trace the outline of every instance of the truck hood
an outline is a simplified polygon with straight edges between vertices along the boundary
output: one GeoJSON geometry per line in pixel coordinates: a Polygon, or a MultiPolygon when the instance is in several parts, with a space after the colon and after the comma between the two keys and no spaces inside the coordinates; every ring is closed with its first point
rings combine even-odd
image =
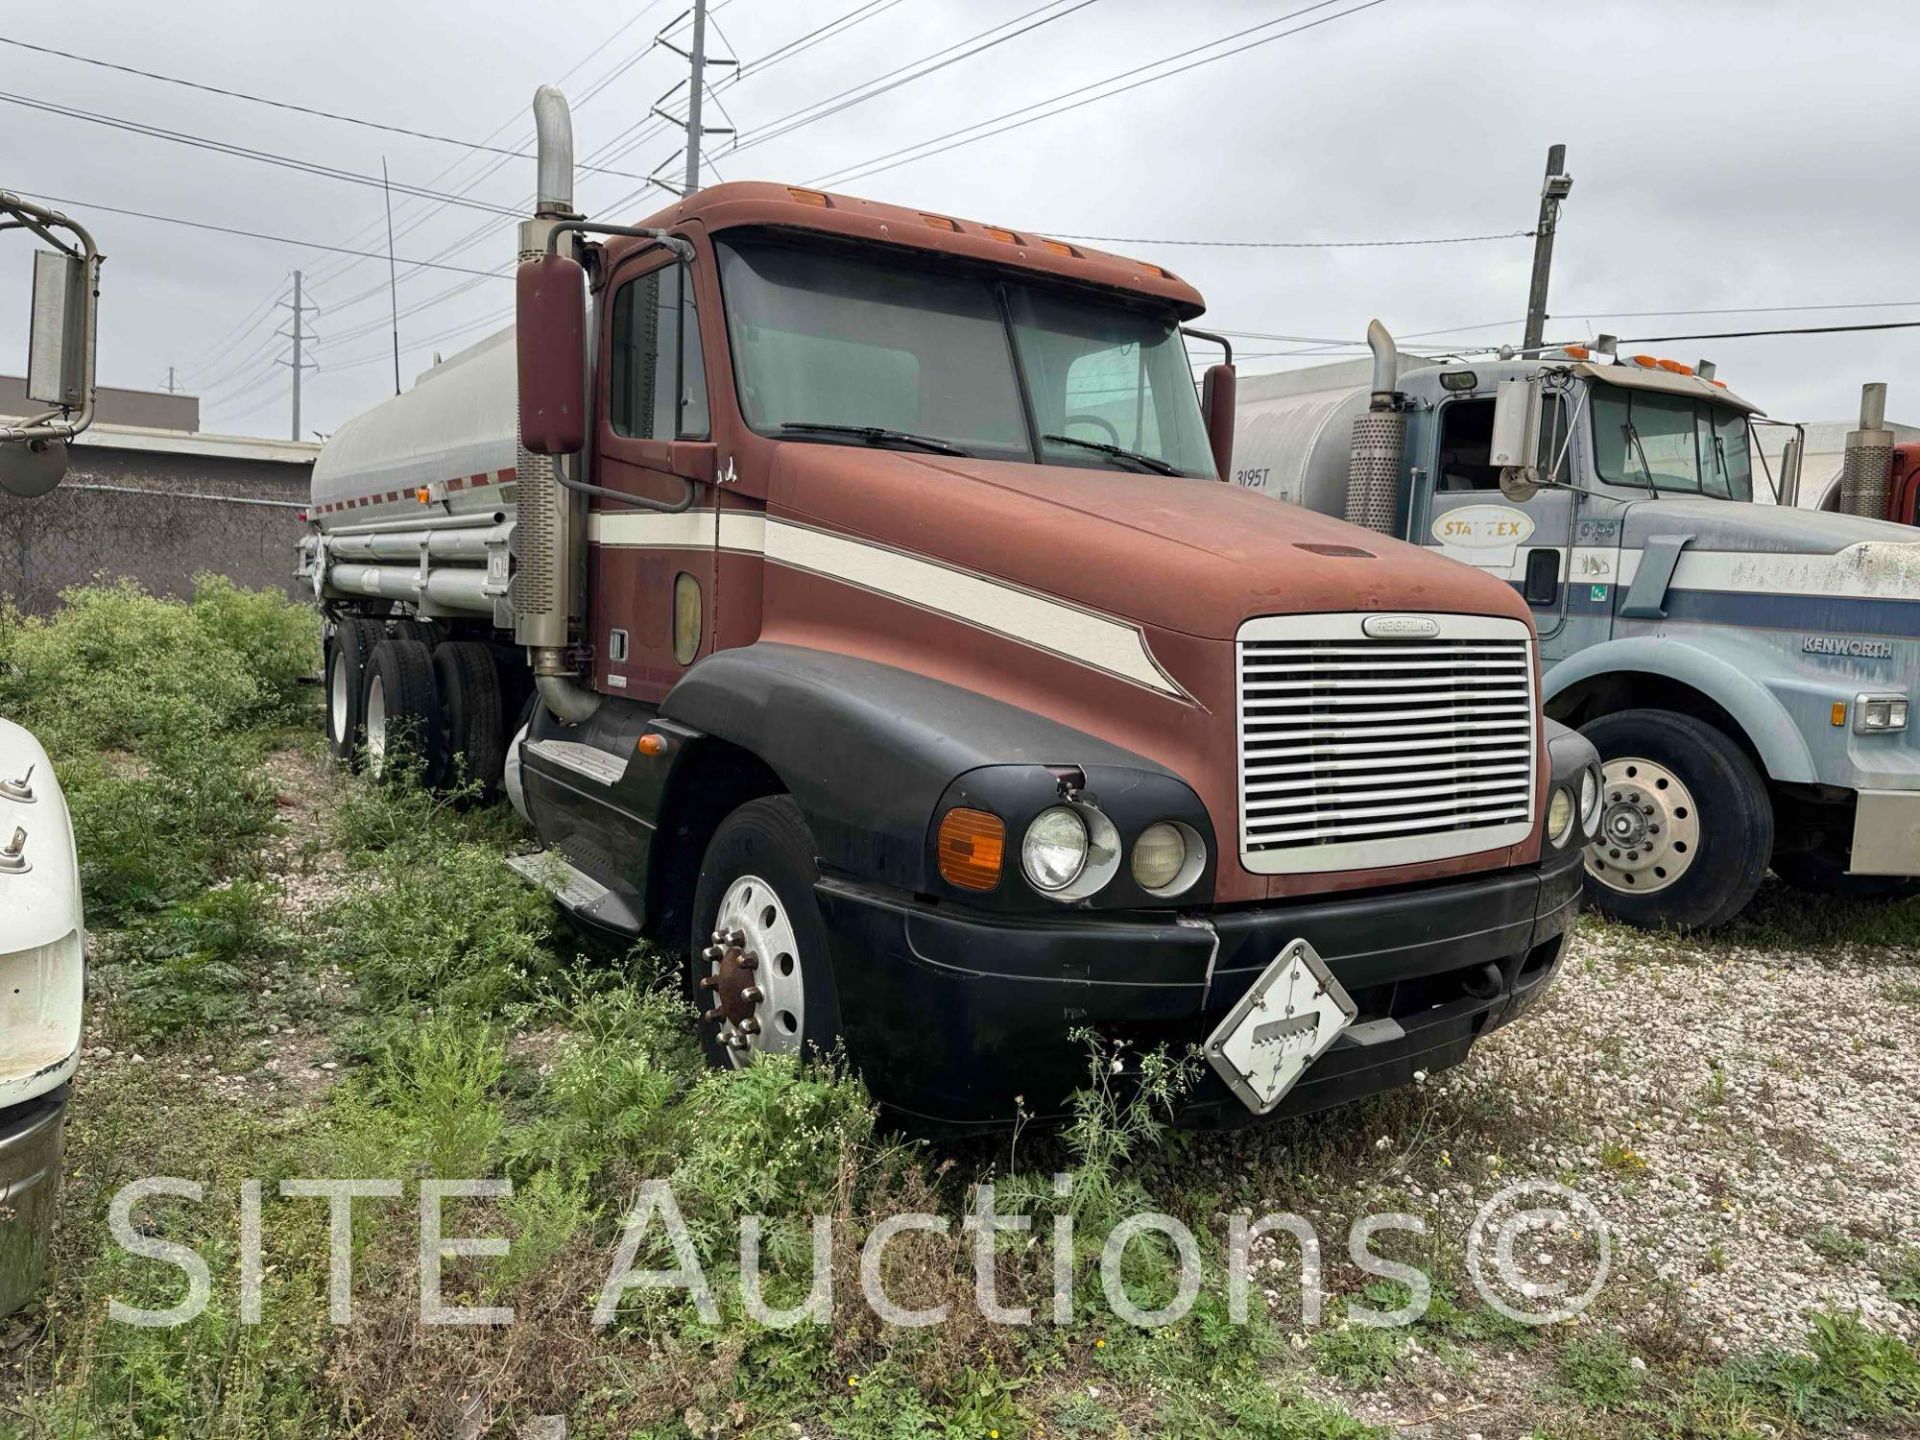
{"type": "Polygon", "coordinates": [[[21,874],[0,870],[0,915],[6,918],[0,929],[0,952],[15,953],[53,942],[82,927],[82,903],[72,825],[64,796],[45,751],[32,733],[13,722],[0,717],[0,781],[14,781],[30,773],[31,801],[21,801],[0,791],[0,846],[5,846],[17,829],[26,831],[25,855],[30,867],[21,874]]]}
{"type": "Polygon", "coordinates": [[[1094,468],[1008,463],[819,444],[783,443],[771,474],[770,516],[826,527],[1141,623],[1201,637],[1232,638],[1243,621],[1254,616],[1335,611],[1400,611],[1489,615],[1525,620],[1529,613],[1510,586],[1416,546],[1223,483],[1094,468]]]}
{"type": "Polygon", "coordinates": [[[1690,535],[1693,550],[1830,555],[1862,543],[1908,546],[1908,553],[1920,558],[1920,537],[1913,528],[1888,521],[1829,512],[1715,500],[1674,498],[1640,500],[1628,505],[1622,543],[1630,547],[1642,546],[1651,535],[1690,535]]]}

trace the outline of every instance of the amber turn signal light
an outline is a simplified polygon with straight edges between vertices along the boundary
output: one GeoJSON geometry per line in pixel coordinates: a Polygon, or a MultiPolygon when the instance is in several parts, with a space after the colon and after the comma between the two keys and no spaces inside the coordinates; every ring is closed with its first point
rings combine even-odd
{"type": "Polygon", "coordinates": [[[1003,864],[1005,848],[1005,827],[1000,818],[988,812],[962,807],[949,810],[940,823],[937,839],[938,867],[943,878],[957,888],[978,891],[991,890],[997,885],[1003,864]]]}

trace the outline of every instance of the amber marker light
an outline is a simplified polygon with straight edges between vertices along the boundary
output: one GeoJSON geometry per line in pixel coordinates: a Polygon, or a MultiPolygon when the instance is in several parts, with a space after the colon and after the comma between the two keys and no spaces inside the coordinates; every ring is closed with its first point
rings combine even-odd
{"type": "Polygon", "coordinates": [[[1831,707],[1831,723],[1833,727],[1842,728],[1847,724],[1848,707],[1845,702],[1835,701],[1831,707]]]}
{"type": "Polygon", "coordinates": [[[1001,873],[1005,850],[1005,826],[999,817],[988,812],[961,807],[948,811],[941,821],[937,839],[938,867],[943,878],[957,888],[976,891],[992,890],[997,884],[1001,873]]]}
{"type": "Polygon", "coordinates": [[[791,199],[801,204],[827,209],[830,205],[829,197],[823,192],[796,187],[788,187],[788,193],[791,199]]]}
{"type": "Polygon", "coordinates": [[[416,490],[416,500],[422,505],[431,503],[431,491],[427,488],[423,487],[416,490]]]}
{"type": "Polygon", "coordinates": [[[647,732],[640,736],[635,747],[639,754],[650,758],[657,757],[667,751],[668,743],[665,737],[655,732],[647,732]]]}

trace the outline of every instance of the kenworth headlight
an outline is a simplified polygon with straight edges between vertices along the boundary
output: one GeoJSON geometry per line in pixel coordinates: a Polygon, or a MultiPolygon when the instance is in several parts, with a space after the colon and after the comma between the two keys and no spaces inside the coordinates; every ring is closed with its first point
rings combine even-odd
{"type": "Polygon", "coordinates": [[[1133,877],[1143,890],[1157,897],[1166,898],[1182,893],[1193,885],[1205,867],[1206,847],[1197,832],[1181,822],[1160,821],[1146,827],[1134,842],[1131,865],[1133,877]]]}
{"type": "Polygon", "coordinates": [[[1904,695],[1886,695],[1862,694],[1855,697],[1853,730],[1860,733],[1889,733],[1903,731],[1907,728],[1909,705],[1908,697],[1904,695]]]}
{"type": "Polygon", "coordinates": [[[1583,833],[1590,839],[1597,833],[1599,816],[1601,786],[1599,773],[1593,766],[1583,768],[1580,784],[1579,816],[1583,833]]]}

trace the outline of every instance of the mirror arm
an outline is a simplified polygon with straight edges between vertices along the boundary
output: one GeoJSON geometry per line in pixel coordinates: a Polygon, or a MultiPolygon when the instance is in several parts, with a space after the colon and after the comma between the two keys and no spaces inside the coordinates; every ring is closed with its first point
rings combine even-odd
{"type": "Polygon", "coordinates": [[[10,217],[9,226],[29,229],[71,258],[79,259],[84,268],[80,333],[83,352],[81,403],[74,413],[58,408],[26,422],[0,428],[0,437],[9,442],[51,440],[68,441],[93,424],[96,398],[95,388],[99,270],[103,259],[89,230],[63,213],[36,205],[11,192],[0,190],[0,214],[10,217]],[[78,243],[78,249],[50,234],[50,226],[71,231],[78,243]]]}
{"type": "Polygon", "coordinates": [[[1220,334],[1182,325],[1181,333],[1186,336],[1206,341],[1220,346],[1224,353],[1223,364],[1233,365],[1233,351],[1231,343],[1227,338],[1220,334]]]}
{"type": "Polygon", "coordinates": [[[552,225],[548,232],[546,246],[548,255],[558,254],[559,237],[564,233],[572,233],[645,238],[656,240],[685,262],[694,258],[694,248],[691,243],[664,230],[642,227],[609,225],[581,220],[567,220],[552,225]]]}

